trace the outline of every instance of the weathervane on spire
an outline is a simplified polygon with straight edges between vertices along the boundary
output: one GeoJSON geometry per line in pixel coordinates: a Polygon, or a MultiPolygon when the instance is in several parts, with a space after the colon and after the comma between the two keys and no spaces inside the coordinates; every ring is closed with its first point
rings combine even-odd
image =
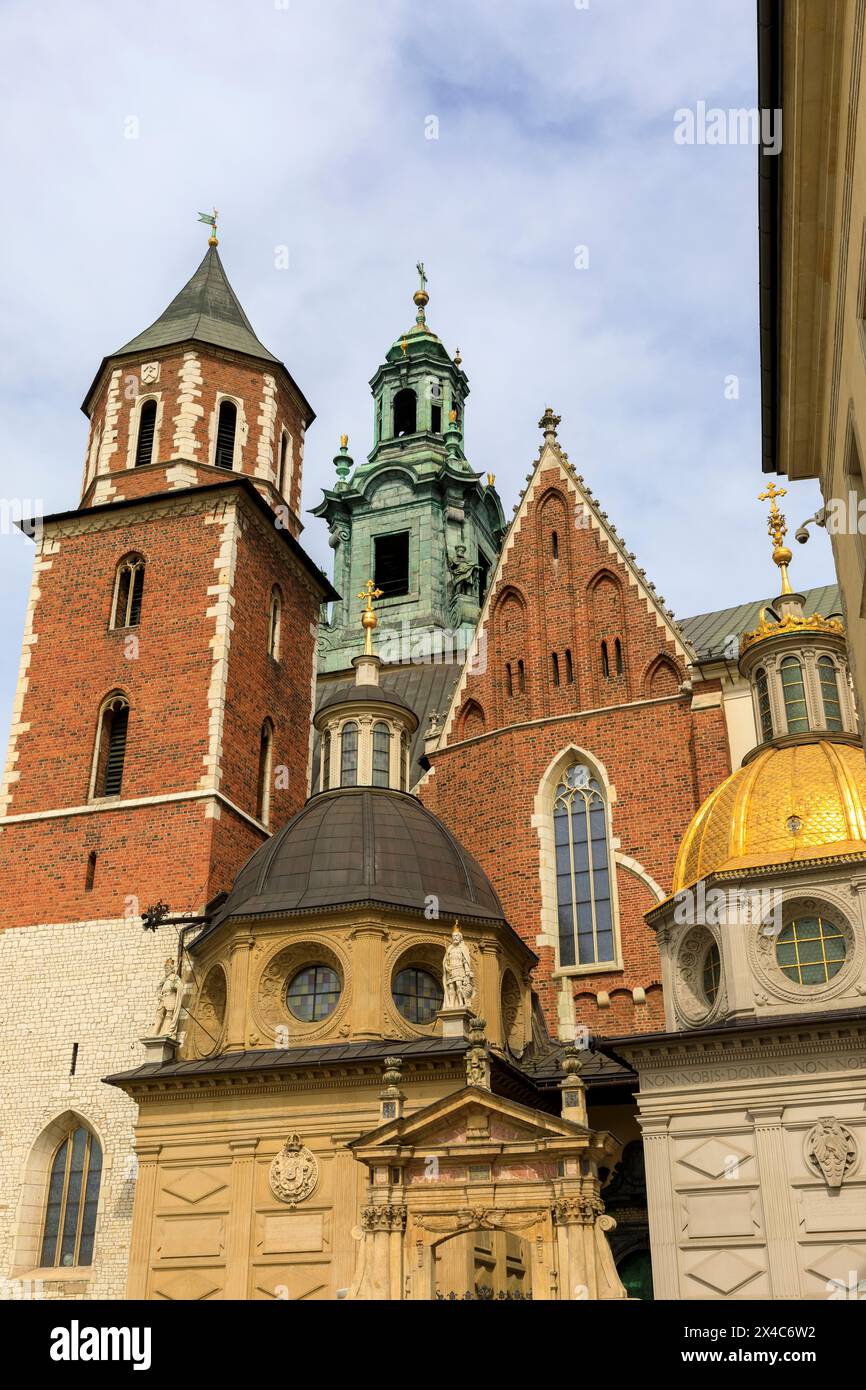
{"type": "Polygon", "coordinates": [[[788,574],[788,567],[792,558],[792,552],[783,542],[788,529],[786,519],[778,508],[777,499],[786,495],[786,489],[776,487],[775,483],[771,481],[766,490],[757,496],[759,501],[770,501],[770,511],[768,515],[768,531],[774,546],[772,558],[780,570],[782,581],[782,594],[790,594],[792,590],[788,574]]]}
{"type": "Polygon", "coordinates": [[[357,598],[366,600],[366,605],[361,614],[361,623],[365,630],[365,643],[364,656],[374,656],[372,642],[374,630],[378,623],[377,617],[373,609],[373,599],[383,596],[383,591],[376,587],[372,579],[368,579],[365,588],[357,594],[357,598]]]}
{"type": "Polygon", "coordinates": [[[198,212],[198,220],[210,226],[212,230],[208,242],[208,246],[215,247],[218,245],[217,232],[218,209],[214,208],[211,214],[198,212]]]}

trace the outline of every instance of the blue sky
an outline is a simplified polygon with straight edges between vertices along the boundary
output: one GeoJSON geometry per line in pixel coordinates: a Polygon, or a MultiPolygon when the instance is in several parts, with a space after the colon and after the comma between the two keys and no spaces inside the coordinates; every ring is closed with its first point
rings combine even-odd
{"type": "MultiPolygon", "coordinates": [[[[424,259],[429,277],[428,321],[452,351],[459,344],[470,383],[465,448],[475,469],[495,472],[508,516],[538,449],[537,420],[548,403],[561,415],[560,440],[649,574],[679,616],[773,594],[775,586],[763,516],[758,383],[756,152],[751,146],[680,146],[673,141],[674,111],[702,100],[726,108],[755,105],[755,0],[590,0],[586,9],[569,0],[375,0],[148,0],[148,5],[5,1],[0,18],[4,71],[0,149],[8,200],[0,228],[0,462],[3,498],[42,499],[49,513],[77,501],[86,433],[80,402],[102,357],[149,324],[190,276],[206,247],[198,209],[220,208],[220,250],[230,277],[262,341],[284,360],[319,415],[306,440],[304,507],[315,506],[343,430],[357,459],[371,447],[372,409],[367,383],[388,346],[414,319],[415,262],[424,259]],[[739,399],[725,399],[725,378],[739,378],[739,399]],[[589,248],[588,269],[574,267],[577,245],[589,248]],[[288,247],[288,269],[277,269],[274,248],[288,247]]],[[[16,677],[33,546],[16,534],[0,536],[0,722],[6,728],[16,677]]],[[[803,587],[833,579],[829,543],[821,532],[796,554],[792,578],[803,587]]],[[[799,483],[786,498],[791,530],[819,504],[814,485],[799,483]]],[[[320,564],[331,563],[323,525],[311,517],[302,540],[320,564]]]]}

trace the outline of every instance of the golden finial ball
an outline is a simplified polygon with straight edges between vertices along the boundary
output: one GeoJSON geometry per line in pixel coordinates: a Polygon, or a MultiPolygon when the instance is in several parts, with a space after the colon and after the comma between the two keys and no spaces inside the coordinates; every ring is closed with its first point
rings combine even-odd
{"type": "Polygon", "coordinates": [[[423,289],[415,292],[413,296],[413,302],[420,308],[424,308],[429,301],[429,294],[423,289]]]}

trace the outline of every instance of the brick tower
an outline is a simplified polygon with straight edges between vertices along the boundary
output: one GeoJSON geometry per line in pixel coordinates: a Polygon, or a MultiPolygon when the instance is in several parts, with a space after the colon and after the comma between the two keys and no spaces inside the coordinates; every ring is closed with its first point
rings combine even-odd
{"type": "Polygon", "coordinates": [[[126,1263],[123,1238],[134,1177],[120,1173],[130,1154],[132,1106],[99,1083],[149,1026],[136,1001],[153,999],[163,959],[177,949],[175,927],[142,932],[141,913],[160,900],[176,915],[199,915],[264,839],[303,804],[308,784],[309,732],[318,610],[335,592],[298,543],[303,439],[314,414],[284,365],[259,342],[227,279],[213,238],[194,276],[152,326],[103,361],[82,407],[91,420],[80,503],[35,523],[36,556],[0,811],[0,978],[9,1001],[2,1042],[9,1076],[0,1124],[7,1139],[0,1203],[7,1219],[4,1274],[35,1269],[42,1255],[34,1212],[56,1128],[78,1115],[102,1148],[103,1182],[115,1185],[108,1202],[101,1199],[92,1262],[77,1281],[59,1269],[56,1292],[120,1296],[126,1263]]]}

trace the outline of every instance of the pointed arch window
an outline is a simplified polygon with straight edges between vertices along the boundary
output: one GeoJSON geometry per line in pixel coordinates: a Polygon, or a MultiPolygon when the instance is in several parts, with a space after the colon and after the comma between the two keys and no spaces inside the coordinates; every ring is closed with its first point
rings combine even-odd
{"type": "Polygon", "coordinates": [[[796,657],[788,657],[782,661],[780,670],[788,733],[808,732],[810,728],[806,701],[802,665],[796,657]]]}
{"type": "Polygon", "coordinates": [[[118,566],[116,574],[114,602],[111,623],[111,628],[124,628],[138,625],[141,617],[145,564],[143,557],[137,553],[125,556],[118,566]]]}
{"type": "Polygon", "coordinates": [[[92,1263],[93,1249],[102,1167],[102,1153],[99,1143],[88,1129],[79,1124],[67,1133],[56,1150],[51,1164],[43,1222],[40,1261],[40,1268],[87,1266],[92,1263]]]}
{"type": "Polygon", "coordinates": [[[279,588],[275,587],[272,591],[269,613],[268,653],[273,660],[279,661],[281,630],[282,600],[279,588]]]}
{"type": "Polygon", "coordinates": [[[823,656],[818,659],[817,665],[823,705],[824,721],[827,729],[831,731],[841,731],[843,727],[837,675],[835,664],[829,656],[823,656]]]}
{"type": "Polygon", "coordinates": [[[767,673],[763,668],[759,668],[755,675],[755,681],[762,740],[766,742],[773,738],[773,727],[767,673]]]}
{"type": "Polygon", "coordinates": [[[214,462],[217,467],[229,470],[233,469],[237,420],[237,407],[232,401],[223,400],[219,407],[214,462]]]}
{"type": "Polygon", "coordinates": [[[102,707],[98,726],[93,795],[98,796],[117,796],[121,792],[125,760],[129,714],[129,704],[125,695],[118,693],[109,698],[102,707]]]}
{"type": "Polygon", "coordinates": [[[385,787],[390,786],[390,755],[391,733],[389,726],[383,721],[378,721],[373,728],[372,773],[372,782],[374,786],[385,787]]]}
{"type": "Polygon", "coordinates": [[[615,953],[609,862],[608,808],[602,788],[587,765],[578,763],[570,767],[559,780],[554,795],[554,835],[556,854],[559,963],[561,967],[614,962],[615,953]]]}
{"type": "Polygon", "coordinates": [[[157,409],[157,402],[151,399],[144,402],[140,408],[138,420],[138,433],[136,447],[135,466],[145,466],[152,462],[155,437],[155,432],[157,409]]]}
{"type": "Polygon", "coordinates": [[[357,786],[358,752],[358,724],[354,721],[349,721],[343,727],[341,737],[341,786],[357,786]]]}

